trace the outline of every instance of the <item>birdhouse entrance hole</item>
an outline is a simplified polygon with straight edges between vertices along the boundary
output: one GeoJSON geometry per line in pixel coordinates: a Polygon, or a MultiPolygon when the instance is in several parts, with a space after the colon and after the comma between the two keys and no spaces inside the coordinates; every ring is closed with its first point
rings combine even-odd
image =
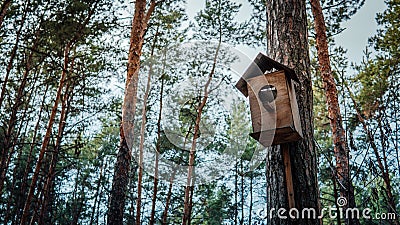
{"type": "Polygon", "coordinates": [[[276,99],[277,95],[277,90],[275,86],[271,85],[265,85],[259,90],[258,95],[259,98],[262,103],[263,107],[268,111],[270,111],[274,110],[274,106],[270,104],[276,99]]]}

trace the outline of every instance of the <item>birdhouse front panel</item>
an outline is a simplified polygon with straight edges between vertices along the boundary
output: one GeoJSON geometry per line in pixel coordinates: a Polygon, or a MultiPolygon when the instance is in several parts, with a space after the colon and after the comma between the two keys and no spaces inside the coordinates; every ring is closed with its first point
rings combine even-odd
{"type": "Polygon", "coordinates": [[[256,139],[265,146],[273,145],[300,140],[301,137],[300,121],[295,93],[293,83],[286,75],[284,71],[276,71],[278,72],[269,73],[246,80],[248,93],[250,102],[251,115],[253,128],[253,132],[251,136],[256,139]]]}

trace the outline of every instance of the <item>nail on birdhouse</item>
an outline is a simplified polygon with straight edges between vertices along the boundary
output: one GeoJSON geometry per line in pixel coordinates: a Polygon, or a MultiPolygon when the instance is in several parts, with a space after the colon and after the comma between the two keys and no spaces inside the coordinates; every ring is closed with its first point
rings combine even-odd
{"type": "Polygon", "coordinates": [[[298,78],[293,70],[279,63],[260,53],[248,68],[240,80],[236,83],[236,88],[242,92],[245,96],[249,98],[253,132],[249,135],[266,147],[279,144],[297,141],[302,139],[302,132],[298,107],[294,86],[294,82],[299,82],[298,78]]]}

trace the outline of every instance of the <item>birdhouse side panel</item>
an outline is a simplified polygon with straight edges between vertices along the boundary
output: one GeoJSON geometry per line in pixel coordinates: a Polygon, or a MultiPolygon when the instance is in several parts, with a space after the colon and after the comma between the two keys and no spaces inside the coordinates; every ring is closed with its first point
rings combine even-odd
{"type": "Polygon", "coordinates": [[[303,137],[301,123],[299,110],[295,91],[294,82],[289,81],[288,83],[289,91],[290,102],[292,110],[292,114],[294,123],[294,128],[297,132],[300,137],[303,137]]]}

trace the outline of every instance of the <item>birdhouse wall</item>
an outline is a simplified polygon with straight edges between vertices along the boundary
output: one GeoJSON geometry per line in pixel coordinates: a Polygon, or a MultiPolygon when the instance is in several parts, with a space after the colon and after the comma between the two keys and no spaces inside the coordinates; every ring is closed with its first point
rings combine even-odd
{"type": "Polygon", "coordinates": [[[284,71],[279,71],[277,72],[271,73],[249,79],[247,82],[247,87],[249,96],[253,130],[252,136],[264,145],[267,146],[294,141],[301,139],[300,121],[293,82],[290,82],[287,78],[284,71]]]}

